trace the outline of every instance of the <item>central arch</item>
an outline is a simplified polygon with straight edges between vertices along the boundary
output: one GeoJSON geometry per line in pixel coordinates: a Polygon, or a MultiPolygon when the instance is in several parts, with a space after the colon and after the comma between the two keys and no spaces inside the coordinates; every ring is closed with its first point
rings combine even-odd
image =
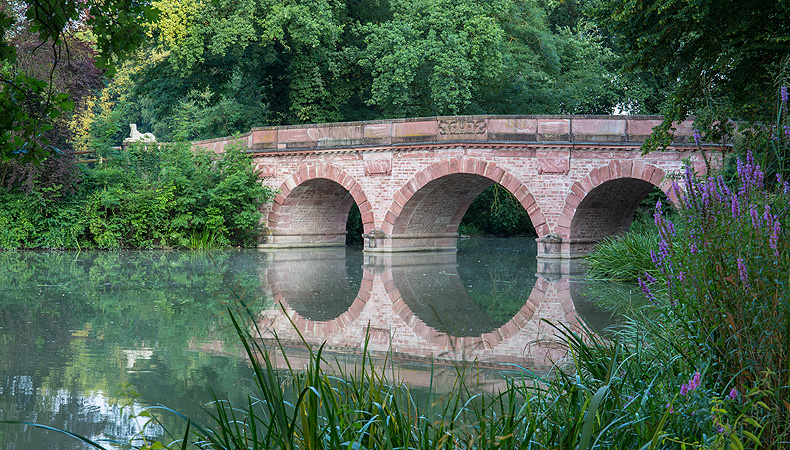
{"type": "Polygon", "coordinates": [[[428,250],[455,250],[458,235],[457,231],[464,214],[475,198],[489,186],[498,183],[514,195],[527,212],[538,235],[548,234],[548,225],[533,196],[526,188],[520,179],[495,163],[474,158],[450,158],[430,165],[419,172],[395,194],[378,234],[370,233],[366,235],[366,251],[378,251],[382,252],[428,250]]]}

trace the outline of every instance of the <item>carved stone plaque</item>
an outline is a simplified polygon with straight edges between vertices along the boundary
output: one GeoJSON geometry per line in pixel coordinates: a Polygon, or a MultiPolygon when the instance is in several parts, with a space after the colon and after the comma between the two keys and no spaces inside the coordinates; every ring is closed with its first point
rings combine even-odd
{"type": "Polygon", "coordinates": [[[486,120],[473,120],[469,119],[460,118],[456,119],[439,119],[439,135],[464,134],[484,134],[486,130],[486,120]]]}
{"type": "Polygon", "coordinates": [[[538,158],[538,170],[539,174],[567,174],[569,170],[569,160],[564,158],[538,158]]]}
{"type": "Polygon", "coordinates": [[[276,173],[276,169],[274,165],[261,164],[256,165],[256,169],[258,173],[258,178],[267,178],[274,177],[276,173]]]}
{"type": "Polygon", "coordinates": [[[366,176],[379,175],[391,175],[391,160],[387,159],[375,159],[373,160],[366,160],[364,163],[366,176]]]}

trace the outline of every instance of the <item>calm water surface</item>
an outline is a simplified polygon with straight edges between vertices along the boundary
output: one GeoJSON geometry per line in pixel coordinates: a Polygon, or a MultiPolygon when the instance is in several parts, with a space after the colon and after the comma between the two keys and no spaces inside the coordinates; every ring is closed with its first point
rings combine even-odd
{"type": "MultiPolygon", "coordinates": [[[[160,404],[199,418],[202,405],[209,400],[208,386],[232,399],[241,399],[250,373],[230,328],[225,309],[253,311],[266,340],[275,331],[296,365],[307,354],[296,330],[311,344],[325,343],[332,360],[355,362],[367,335],[372,353],[394,355],[397,375],[416,387],[427,385],[432,361],[436,379],[450,389],[454,364],[475,359],[484,370],[484,378],[496,383],[501,371],[545,366],[554,353],[542,340],[552,332],[540,319],[546,318],[573,326],[582,318],[599,330],[611,320],[584,295],[589,288],[565,275],[538,272],[534,239],[462,239],[458,252],[424,253],[372,257],[352,248],[266,252],[252,250],[199,252],[122,251],[118,252],[3,252],[0,260],[0,419],[36,422],[73,431],[96,440],[114,438],[124,442],[141,433],[159,438],[164,428],[131,415],[145,407],[160,404]]],[[[29,427],[0,425],[0,449],[62,449],[89,448],[65,436],[29,427]]],[[[165,428],[178,428],[178,421],[165,415],[165,428]]]]}

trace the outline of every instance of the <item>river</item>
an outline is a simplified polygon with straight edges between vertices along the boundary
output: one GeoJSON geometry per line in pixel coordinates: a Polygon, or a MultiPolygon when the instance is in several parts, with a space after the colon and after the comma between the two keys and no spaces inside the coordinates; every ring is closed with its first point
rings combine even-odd
{"type": "MultiPolygon", "coordinates": [[[[613,320],[586,295],[590,290],[581,279],[538,268],[534,238],[475,238],[459,240],[459,252],[368,255],[356,247],[262,252],[256,250],[192,251],[39,252],[0,252],[0,419],[26,421],[64,428],[95,440],[114,439],[125,443],[136,434],[160,439],[164,429],[176,429],[180,421],[168,414],[161,425],[134,415],[150,405],[162,405],[198,418],[210,397],[208,388],[232,399],[241,399],[250,374],[226,312],[254,317],[264,343],[273,344],[275,333],[293,365],[303,363],[307,346],[325,345],[327,358],[338,364],[353,364],[366,344],[370,353],[394,362],[393,374],[419,389],[433,378],[434,388],[451,390],[454,367],[465,361],[476,361],[482,382],[496,385],[505,373],[545,368],[560,355],[550,339],[553,329],[542,318],[574,328],[582,319],[599,332],[613,320]]],[[[90,448],[64,435],[23,425],[0,425],[0,447],[11,450],[90,448]]],[[[122,448],[106,441],[107,448],[122,448]]]]}

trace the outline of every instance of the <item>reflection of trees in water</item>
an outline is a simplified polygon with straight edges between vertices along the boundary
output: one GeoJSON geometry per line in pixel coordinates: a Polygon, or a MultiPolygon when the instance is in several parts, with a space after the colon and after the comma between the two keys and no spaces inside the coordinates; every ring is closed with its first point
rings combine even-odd
{"type": "Polygon", "coordinates": [[[502,239],[491,238],[459,241],[458,264],[458,273],[471,300],[497,327],[507,323],[523,307],[535,284],[537,267],[536,253],[537,247],[534,238],[512,238],[502,239]]]}
{"type": "Polygon", "coordinates": [[[648,303],[637,283],[625,283],[597,280],[577,279],[570,284],[572,297],[576,308],[580,316],[584,318],[594,331],[601,333],[608,327],[618,324],[623,314],[632,311],[640,309],[648,303]]]}
{"type": "MultiPolygon", "coordinates": [[[[0,252],[0,270],[5,276],[0,279],[0,399],[2,419],[31,419],[54,426],[81,423],[85,427],[71,430],[87,435],[120,432],[114,395],[125,382],[144,396],[141,400],[150,404],[165,402],[170,406],[194,411],[199,409],[193,398],[207,398],[206,381],[221,389],[235,385],[246,373],[245,366],[218,362],[216,356],[192,351],[189,345],[202,339],[215,340],[224,335],[235,340],[235,335],[224,320],[225,306],[236,302],[228,287],[240,293],[259,293],[260,284],[257,275],[261,265],[261,255],[249,252],[120,252],[79,253],[39,252],[0,252]],[[130,370],[128,350],[150,348],[152,353],[134,361],[130,370]]],[[[75,441],[51,437],[44,432],[6,426],[0,433],[0,448],[74,448],[75,441]],[[41,445],[32,443],[30,436],[42,436],[41,445]]]]}
{"type": "Polygon", "coordinates": [[[412,313],[433,329],[456,337],[475,336],[494,330],[497,326],[467,295],[461,280],[455,272],[455,263],[445,265],[433,265],[398,267],[392,267],[392,276],[395,286],[412,313]]]}

